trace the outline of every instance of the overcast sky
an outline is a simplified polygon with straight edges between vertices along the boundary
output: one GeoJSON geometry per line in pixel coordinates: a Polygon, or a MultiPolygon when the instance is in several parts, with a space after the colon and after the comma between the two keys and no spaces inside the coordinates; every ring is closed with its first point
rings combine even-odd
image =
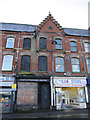
{"type": "Polygon", "coordinates": [[[0,22],[14,23],[27,24],[38,25],[48,16],[49,12],[50,11],[52,15],[58,22],[63,28],[75,28],[84,29],[88,29],[88,4],[89,0],[0,0],[0,22]]]}

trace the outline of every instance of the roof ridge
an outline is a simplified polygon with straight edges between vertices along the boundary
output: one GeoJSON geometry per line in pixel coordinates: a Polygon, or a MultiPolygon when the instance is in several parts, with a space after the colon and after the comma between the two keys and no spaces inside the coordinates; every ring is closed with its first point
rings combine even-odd
{"type": "Polygon", "coordinates": [[[4,22],[0,22],[2,24],[9,24],[18,25],[22,25],[33,26],[39,26],[37,25],[28,24],[20,23],[10,23],[4,22]]]}

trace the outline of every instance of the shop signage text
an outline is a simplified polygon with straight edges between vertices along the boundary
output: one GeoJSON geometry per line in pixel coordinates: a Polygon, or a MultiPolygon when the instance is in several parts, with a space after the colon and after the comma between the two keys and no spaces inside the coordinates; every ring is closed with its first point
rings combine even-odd
{"type": "Polygon", "coordinates": [[[82,79],[54,79],[54,82],[55,86],[69,87],[81,87],[86,86],[87,82],[86,84],[86,80],[82,79]]]}

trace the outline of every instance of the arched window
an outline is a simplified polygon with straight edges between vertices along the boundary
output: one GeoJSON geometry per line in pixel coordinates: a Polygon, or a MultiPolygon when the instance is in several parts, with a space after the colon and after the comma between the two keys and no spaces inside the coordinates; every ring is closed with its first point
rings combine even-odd
{"type": "Polygon", "coordinates": [[[46,47],[46,38],[41,37],[39,43],[39,48],[41,49],[45,49],[46,47]]]}
{"type": "Polygon", "coordinates": [[[55,64],[56,72],[64,72],[64,58],[60,57],[56,57],[55,60],[55,64]]]}
{"type": "Polygon", "coordinates": [[[80,72],[80,70],[79,59],[77,58],[71,58],[72,68],[72,72],[80,72]]]}
{"type": "Polygon", "coordinates": [[[12,55],[5,55],[3,58],[2,70],[5,71],[11,71],[12,69],[13,57],[12,55]]]}
{"type": "Polygon", "coordinates": [[[86,61],[87,65],[88,73],[90,73],[90,58],[87,58],[86,61]]]}
{"type": "Polygon", "coordinates": [[[76,42],[75,41],[71,41],[70,44],[71,52],[76,52],[77,50],[76,42]]]}
{"type": "Polygon", "coordinates": [[[54,40],[58,43],[56,44],[55,45],[55,49],[62,49],[62,40],[60,39],[56,39],[54,40]]]}
{"type": "Polygon", "coordinates": [[[47,57],[45,56],[39,56],[38,61],[38,71],[47,71],[47,57]]]}
{"type": "Polygon", "coordinates": [[[23,49],[31,49],[31,39],[29,38],[24,38],[23,49]]]}
{"type": "Polygon", "coordinates": [[[7,38],[6,48],[14,48],[14,38],[7,38]]]}
{"type": "Polygon", "coordinates": [[[23,55],[21,59],[21,70],[24,71],[28,71],[29,73],[30,69],[30,56],[26,55],[23,55]]]}

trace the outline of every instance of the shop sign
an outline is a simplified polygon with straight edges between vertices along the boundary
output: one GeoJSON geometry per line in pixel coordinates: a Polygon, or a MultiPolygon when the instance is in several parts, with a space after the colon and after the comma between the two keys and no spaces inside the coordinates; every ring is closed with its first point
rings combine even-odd
{"type": "Polygon", "coordinates": [[[16,84],[12,84],[12,89],[10,90],[15,91],[16,91],[16,84]]]}
{"type": "Polygon", "coordinates": [[[51,82],[47,79],[19,79],[19,82],[51,82]]]}
{"type": "Polygon", "coordinates": [[[85,79],[54,79],[54,82],[55,86],[64,87],[83,87],[87,85],[85,84],[87,84],[85,79]]]}
{"type": "Polygon", "coordinates": [[[0,82],[0,86],[13,86],[11,85],[15,82],[9,82],[11,81],[7,82],[0,82]]]}

